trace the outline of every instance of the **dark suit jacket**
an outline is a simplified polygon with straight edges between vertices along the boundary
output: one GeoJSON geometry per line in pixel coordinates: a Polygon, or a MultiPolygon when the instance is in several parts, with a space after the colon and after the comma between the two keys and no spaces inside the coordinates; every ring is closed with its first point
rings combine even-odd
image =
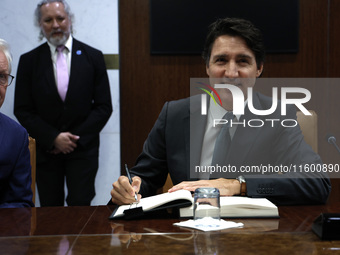
{"type": "Polygon", "coordinates": [[[0,113],[0,208],[19,207],[29,207],[34,206],[32,201],[31,178],[31,174],[30,155],[28,145],[28,135],[25,129],[16,122],[8,117],[0,113]]]}
{"type": "Polygon", "coordinates": [[[111,115],[112,109],[110,90],[107,73],[103,56],[101,52],[85,44],[73,39],[71,66],[69,85],[66,97],[65,102],[62,101],[58,93],[53,70],[50,49],[47,43],[43,44],[29,52],[21,56],[19,63],[16,82],[14,112],[19,121],[27,130],[30,135],[36,139],[37,143],[37,161],[41,160],[45,151],[52,149],[53,142],[59,133],[67,131],[80,136],[77,148],[74,153],[81,153],[92,156],[98,154],[99,138],[99,133],[104,126],[111,115]]]}
{"type": "MultiPolygon", "coordinates": [[[[153,195],[157,189],[163,186],[169,171],[174,185],[186,180],[195,180],[196,176],[190,175],[190,170],[194,171],[193,167],[199,165],[202,145],[206,124],[206,117],[200,114],[201,109],[200,96],[191,97],[191,104],[189,98],[166,103],[161,112],[143,147],[143,152],[139,157],[135,167],[130,170],[132,174],[140,176],[143,180],[140,193],[145,196],[153,195]]],[[[284,165],[291,166],[312,163],[322,163],[321,159],[305,142],[299,126],[292,128],[283,128],[279,121],[271,128],[272,123],[264,119],[283,119],[278,108],[271,116],[254,116],[246,107],[245,114],[240,120],[260,119],[264,120],[265,125],[260,128],[239,125],[232,140],[231,147],[227,159],[230,165],[240,170],[241,166],[268,165],[277,166],[284,165]]],[[[234,178],[240,175],[245,175],[247,183],[247,195],[251,197],[266,197],[276,203],[283,204],[325,203],[330,192],[330,183],[327,174],[316,174],[294,173],[267,175],[246,173],[238,171],[237,173],[226,173],[223,178],[234,178]]],[[[270,98],[255,92],[253,99],[255,109],[269,109],[273,103],[270,98]]],[[[296,112],[294,107],[288,107],[287,114],[284,119],[296,119],[296,112]]]]}

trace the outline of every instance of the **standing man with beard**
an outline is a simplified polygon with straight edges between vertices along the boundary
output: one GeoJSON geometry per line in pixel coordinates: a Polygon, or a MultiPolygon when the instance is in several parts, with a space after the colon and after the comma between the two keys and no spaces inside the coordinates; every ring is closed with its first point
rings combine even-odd
{"type": "Polygon", "coordinates": [[[65,177],[68,191],[66,203],[71,206],[90,205],[91,201],[95,195],[95,178],[98,167],[99,141],[99,134],[111,115],[112,108],[109,82],[102,52],[72,38],[72,25],[73,15],[68,4],[63,0],[43,0],[37,6],[35,13],[36,23],[41,30],[40,38],[46,37],[47,42],[21,56],[18,67],[15,94],[14,112],[18,120],[37,141],[37,184],[41,206],[63,206],[65,197],[64,190],[65,177]]]}

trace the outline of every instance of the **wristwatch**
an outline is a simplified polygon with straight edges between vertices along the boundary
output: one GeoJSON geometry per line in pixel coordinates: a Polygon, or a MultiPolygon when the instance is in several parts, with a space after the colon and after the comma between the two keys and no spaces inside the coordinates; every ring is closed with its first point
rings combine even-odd
{"type": "Polygon", "coordinates": [[[245,176],[240,175],[242,176],[238,176],[236,179],[239,181],[241,186],[240,191],[240,195],[242,196],[246,196],[246,181],[244,177],[245,176]]]}

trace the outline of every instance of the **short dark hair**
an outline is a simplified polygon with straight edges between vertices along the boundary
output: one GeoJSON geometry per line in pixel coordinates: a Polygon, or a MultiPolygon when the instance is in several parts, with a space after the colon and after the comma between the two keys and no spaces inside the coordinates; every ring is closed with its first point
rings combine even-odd
{"type": "Polygon", "coordinates": [[[212,23],[209,27],[208,33],[202,54],[202,56],[205,61],[207,66],[209,65],[210,57],[212,48],[214,43],[217,38],[223,35],[238,36],[245,40],[247,45],[254,54],[255,56],[257,67],[264,63],[265,57],[265,49],[262,34],[262,32],[257,28],[249,21],[244,19],[236,18],[225,18],[223,19],[219,19],[212,23]]]}

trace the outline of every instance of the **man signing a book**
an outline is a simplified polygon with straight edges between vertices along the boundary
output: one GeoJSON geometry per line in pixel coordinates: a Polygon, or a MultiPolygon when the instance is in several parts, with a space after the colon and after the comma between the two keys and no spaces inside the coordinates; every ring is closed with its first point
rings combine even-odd
{"type": "MultiPolygon", "coordinates": [[[[156,194],[157,190],[163,186],[169,173],[174,185],[168,192],[184,189],[194,192],[197,187],[214,187],[219,189],[221,196],[230,196],[239,195],[253,197],[264,197],[279,205],[298,204],[310,204],[325,203],[330,193],[331,188],[330,181],[326,173],[306,173],[302,172],[274,173],[269,175],[244,173],[240,171],[242,166],[284,166],[289,165],[298,166],[306,164],[322,164],[321,159],[304,140],[299,125],[288,128],[270,123],[266,123],[261,127],[256,129],[248,126],[236,125],[223,129],[222,125],[215,125],[213,119],[226,119],[230,122],[240,122],[253,116],[248,105],[253,105],[255,109],[269,109],[272,105],[272,99],[257,92],[248,97],[248,87],[254,87],[257,78],[261,76],[264,66],[265,52],[261,31],[248,21],[236,18],[217,19],[210,27],[203,52],[203,57],[206,64],[206,72],[210,80],[220,79],[221,83],[235,85],[244,95],[244,115],[233,114],[233,96],[228,88],[216,88],[216,94],[220,95],[220,100],[215,105],[212,99],[207,102],[208,107],[206,116],[201,114],[201,95],[166,103],[148,137],[134,167],[130,171],[132,178],[131,184],[126,176],[122,176],[114,183],[111,192],[112,202],[119,205],[135,202],[135,193],[138,193],[138,198],[151,196],[156,194]],[[213,166],[232,165],[237,171],[222,173],[216,176],[203,174],[197,178],[192,178],[191,171],[193,162],[200,166],[213,166]],[[189,138],[193,135],[190,122],[196,118],[195,127],[196,139],[189,138]],[[189,145],[191,141],[196,142],[198,146],[189,145]]],[[[288,105],[285,119],[296,120],[296,110],[294,105],[288,105]]],[[[277,109],[268,116],[269,119],[282,119],[280,103],[277,109]]]]}

